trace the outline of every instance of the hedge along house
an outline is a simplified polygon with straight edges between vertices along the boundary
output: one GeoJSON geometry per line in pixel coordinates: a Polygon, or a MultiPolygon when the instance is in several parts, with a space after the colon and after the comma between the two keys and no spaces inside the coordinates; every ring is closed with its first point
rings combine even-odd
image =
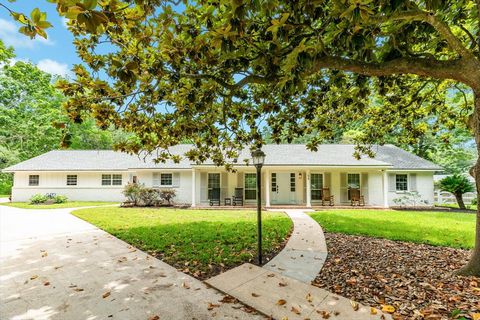
{"type": "MultiPolygon", "coordinates": [[[[172,188],[176,190],[175,202],[194,206],[208,206],[214,190],[220,188],[220,202],[223,206],[225,198],[231,198],[237,188],[241,191],[246,206],[256,204],[256,175],[254,166],[245,164],[243,160],[250,158],[250,151],[244,150],[234,165],[235,172],[228,172],[222,167],[216,167],[213,163],[195,164],[184,158],[179,162],[154,163],[154,156],[140,157],[119,152],[99,150],[66,150],[62,151],[52,151],[2,170],[14,174],[14,183],[12,193],[12,201],[27,201],[34,194],[52,193],[66,195],[70,200],[121,201],[125,200],[121,190],[129,182],[141,183],[148,187],[161,188],[172,188]]],[[[290,205],[310,207],[320,205],[325,189],[334,197],[334,205],[350,205],[351,196],[350,192],[351,188],[356,188],[364,198],[366,206],[387,207],[395,205],[393,200],[400,197],[409,191],[417,191],[425,204],[433,205],[434,192],[433,173],[442,169],[430,162],[392,145],[374,146],[375,158],[363,157],[359,160],[354,159],[354,145],[320,145],[317,152],[308,151],[304,145],[265,145],[262,149],[266,154],[265,164],[262,170],[262,197],[265,207],[290,205]]],[[[170,149],[170,153],[182,155],[192,147],[188,145],[178,145],[170,149]]]]}

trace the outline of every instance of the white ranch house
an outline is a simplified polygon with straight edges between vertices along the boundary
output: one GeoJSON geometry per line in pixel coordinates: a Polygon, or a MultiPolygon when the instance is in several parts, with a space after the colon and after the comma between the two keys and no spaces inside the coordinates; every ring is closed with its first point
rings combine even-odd
{"type": "MultiPolygon", "coordinates": [[[[210,163],[198,165],[184,159],[179,163],[168,162],[155,164],[151,156],[144,158],[119,152],[100,150],[64,150],[49,152],[7,168],[2,171],[14,174],[14,183],[12,191],[12,201],[28,201],[32,195],[51,193],[66,195],[70,200],[124,201],[123,188],[129,182],[142,183],[149,187],[164,188],[174,188],[177,192],[175,203],[188,204],[193,207],[209,205],[209,199],[214,189],[220,189],[220,201],[223,206],[225,198],[230,198],[238,187],[242,189],[245,206],[254,205],[256,201],[256,177],[254,165],[244,165],[243,159],[250,158],[249,150],[245,150],[234,165],[235,172],[228,172],[222,167],[218,167],[210,163]]],[[[349,187],[358,188],[365,201],[365,205],[375,207],[387,207],[395,205],[394,200],[409,191],[418,191],[425,204],[434,205],[434,190],[433,173],[442,169],[430,162],[392,145],[375,146],[376,158],[370,158],[366,156],[359,160],[353,157],[354,145],[320,145],[317,152],[308,151],[304,145],[295,144],[285,145],[267,145],[262,148],[266,155],[265,163],[262,171],[262,199],[266,207],[287,205],[311,207],[321,205],[322,190],[328,189],[334,200],[335,206],[350,205],[350,196],[349,187]]],[[[191,146],[187,145],[178,145],[171,149],[171,153],[183,155],[191,146]]]]}

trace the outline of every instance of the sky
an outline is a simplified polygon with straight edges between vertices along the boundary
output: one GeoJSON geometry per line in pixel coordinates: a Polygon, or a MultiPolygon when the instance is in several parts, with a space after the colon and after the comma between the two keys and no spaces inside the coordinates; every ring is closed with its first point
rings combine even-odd
{"type": "Polygon", "coordinates": [[[74,63],[81,63],[80,59],[76,55],[75,48],[72,43],[73,37],[66,27],[64,19],[57,14],[56,9],[56,5],[43,0],[18,0],[12,3],[0,0],[4,4],[15,11],[27,14],[29,16],[33,8],[37,7],[43,12],[47,12],[47,19],[53,26],[53,28],[46,29],[48,36],[46,40],[40,37],[33,40],[17,31],[21,25],[13,20],[6,9],[0,7],[0,39],[8,46],[14,47],[17,60],[28,60],[37,65],[42,70],[56,75],[67,76],[72,73],[70,70],[74,63]]]}

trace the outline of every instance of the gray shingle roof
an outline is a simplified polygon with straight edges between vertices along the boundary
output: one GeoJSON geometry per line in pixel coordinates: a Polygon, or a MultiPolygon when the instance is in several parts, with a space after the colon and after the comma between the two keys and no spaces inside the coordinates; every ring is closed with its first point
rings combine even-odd
{"type": "MultiPolygon", "coordinates": [[[[305,145],[293,144],[282,144],[280,145],[265,145],[262,149],[266,154],[265,165],[279,166],[284,165],[313,166],[366,166],[387,167],[391,169],[442,170],[439,166],[392,145],[373,147],[377,154],[375,158],[365,156],[358,160],[353,157],[354,145],[338,145],[332,144],[319,146],[317,153],[306,149],[305,145]]],[[[171,161],[156,164],[153,160],[156,155],[149,155],[145,157],[107,150],[58,150],[46,153],[4,169],[3,172],[26,171],[110,171],[136,169],[152,169],[157,168],[180,169],[187,169],[192,167],[191,161],[184,159],[178,164],[171,161]]],[[[188,145],[178,145],[170,149],[170,153],[182,155],[192,147],[188,145]]],[[[250,151],[246,149],[241,152],[237,165],[243,165],[243,159],[250,159],[250,151]]],[[[206,165],[213,164],[207,161],[206,165]]]]}

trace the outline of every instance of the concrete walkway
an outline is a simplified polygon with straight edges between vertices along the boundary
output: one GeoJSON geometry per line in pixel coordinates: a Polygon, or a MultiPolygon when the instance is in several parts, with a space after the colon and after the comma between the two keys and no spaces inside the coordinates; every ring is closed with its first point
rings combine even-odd
{"type": "Polygon", "coordinates": [[[84,221],[69,214],[70,209],[43,210],[21,209],[0,206],[0,319],[34,320],[51,319],[87,319],[91,320],[110,319],[148,320],[153,319],[258,319],[263,317],[244,311],[243,305],[219,302],[224,296],[216,290],[133,247],[84,221]]]}
{"type": "Polygon", "coordinates": [[[322,229],[318,223],[305,213],[308,210],[302,210],[291,209],[287,210],[283,210],[292,220],[294,224],[294,229],[290,238],[286,246],[276,257],[262,267],[269,270],[277,272],[285,276],[310,284],[316,277],[320,271],[327,257],[327,250],[325,238],[322,229]]]}
{"type": "Polygon", "coordinates": [[[310,284],[320,271],[327,257],[327,251],[325,239],[321,227],[311,217],[304,213],[305,210],[284,210],[294,222],[294,230],[285,248],[277,256],[261,268],[251,264],[245,264],[205,281],[219,290],[236,298],[240,301],[275,319],[333,319],[350,320],[391,319],[391,317],[378,310],[363,306],[346,298],[334,294],[310,284]]]}

